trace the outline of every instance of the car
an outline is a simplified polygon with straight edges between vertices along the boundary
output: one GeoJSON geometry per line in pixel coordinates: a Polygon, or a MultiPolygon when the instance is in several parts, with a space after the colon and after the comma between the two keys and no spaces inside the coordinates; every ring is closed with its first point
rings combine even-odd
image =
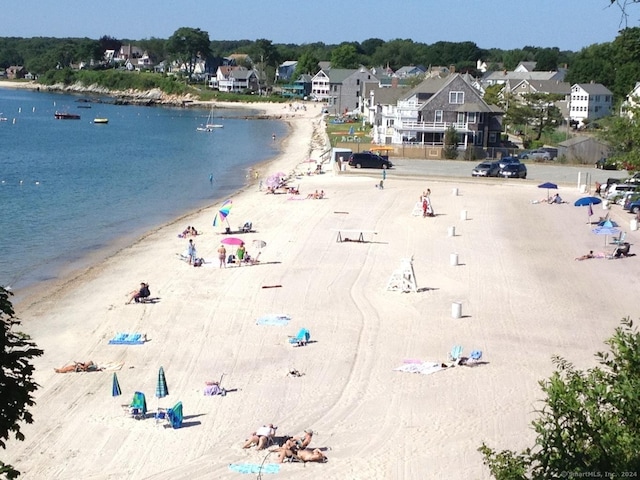
{"type": "Polygon", "coordinates": [[[507,178],[519,178],[526,179],[527,173],[527,169],[525,164],[519,163],[511,163],[504,166],[500,171],[500,176],[507,178]]]}
{"type": "Polygon", "coordinates": [[[595,164],[595,168],[605,170],[617,170],[618,166],[616,162],[612,160],[605,157],[601,157],[595,164]]]}
{"type": "Polygon", "coordinates": [[[521,153],[519,158],[526,159],[532,159],[536,161],[549,161],[555,159],[557,156],[557,149],[547,148],[540,148],[521,153]]]}
{"type": "Polygon", "coordinates": [[[640,186],[633,184],[628,184],[622,183],[620,184],[611,184],[607,189],[605,195],[605,199],[609,200],[611,203],[615,203],[619,200],[623,198],[625,194],[630,193],[636,193],[640,188],[640,186]]]}
{"type": "Polygon", "coordinates": [[[499,162],[498,161],[500,169],[503,169],[506,165],[511,164],[519,164],[520,160],[516,157],[512,156],[505,156],[504,158],[503,156],[499,162]]]}
{"type": "Polygon", "coordinates": [[[640,198],[635,197],[637,198],[634,200],[629,200],[625,203],[623,208],[636,215],[640,212],[640,198]]]}
{"type": "Polygon", "coordinates": [[[640,183],[640,172],[636,173],[632,176],[626,179],[626,180],[623,182],[628,184],[635,183],[640,183]]]}
{"type": "Polygon", "coordinates": [[[492,162],[483,162],[477,165],[472,171],[472,176],[497,177],[499,174],[500,169],[499,162],[496,161],[492,162]]]}
{"type": "Polygon", "coordinates": [[[349,166],[357,168],[378,168],[385,169],[392,168],[393,166],[392,162],[383,158],[375,153],[369,152],[360,152],[351,154],[348,161],[349,166]]]}

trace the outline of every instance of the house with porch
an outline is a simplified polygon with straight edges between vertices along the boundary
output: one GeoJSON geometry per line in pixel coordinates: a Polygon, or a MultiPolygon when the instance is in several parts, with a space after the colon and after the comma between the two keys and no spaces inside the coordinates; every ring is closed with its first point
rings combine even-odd
{"type": "Polygon", "coordinates": [[[427,79],[423,82],[398,103],[394,122],[385,134],[384,143],[399,144],[405,142],[438,146],[444,145],[444,137],[447,130],[452,127],[458,134],[460,148],[478,147],[487,148],[500,146],[501,138],[503,112],[498,106],[486,104],[478,90],[467,81],[463,75],[456,73],[446,78],[427,79]]]}
{"type": "Polygon", "coordinates": [[[279,65],[276,71],[276,81],[289,81],[292,77],[297,67],[298,63],[297,61],[286,61],[279,65]]]}
{"type": "Polygon", "coordinates": [[[378,84],[379,80],[373,73],[363,66],[358,69],[336,69],[332,68],[320,71],[312,78],[311,96],[318,101],[326,102],[330,111],[335,114],[340,114],[357,110],[361,111],[363,107],[363,97],[365,89],[365,85],[369,83],[378,84]]]}
{"type": "Polygon", "coordinates": [[[299,76],[297,80],[292,83],[282,86],[281,91],[281,95],[286,98],[291,98],[302,99],[306,97],[310,94],[311,90],[312,82],[312,76],[307,74],[303,74],[299,76]]]}
{"type": "Polygon", "coordinates": [[[574,84],[571,88],[570,113],[569,112],[570,121],[576,124],[580,127],[594,120],[610,115],[613,107],[613,93],[603,85],[598,83],[587,83],[585,84],[574,84]]]}
{"type": "Polygon", "coordinates": [[[252,69],[250,70],[244,67],[234,66],[220,66],[217,70],[215,79],[210,82],[210,86],[217,89],[222,92],[232,92],[239,93],[247,90],[256,92],[259,88],[259,78],[257,72],[252,69]]]}
{"type": "Polygon", "coordinates": [[[519,80],[510,80],[505,83],[500,95],[505,101],[514,101],[523,102],[525,94],[541,93],[542,94],[552,94],[561,96],[563,98],[553,103],[560,111],[564,119],[569,118],[569,107],[571,96],[571,85],[567,82],[563,82],[555,80],[543,80],[521,79],[519,80]]]}

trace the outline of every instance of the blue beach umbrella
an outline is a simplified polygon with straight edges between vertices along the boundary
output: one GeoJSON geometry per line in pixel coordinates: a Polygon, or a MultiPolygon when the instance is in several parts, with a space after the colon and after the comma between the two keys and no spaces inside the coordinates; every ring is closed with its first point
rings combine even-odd
{"type": "Polygon", "coordinates": [[[547,189],[547,200],[549,200],[549,190],[552,189],[558,189],[558,186],[555,184],[550,182],[546,182],[537,186],[539,187],[537,188],[543,188],[547,189]]]}
{"type": "MultiPolygon", "coordinates": [[[[588,208],[587,213],[588,211],[588,219],[593,215],[593,211],[592,206],[599,204],[603,201],[597,197],[589,197],[583,197],[579,199],[574,202],[574,206],[587,206],[588,208]]],[[[586,223],[590,223],[589,221],[586,223]]]]}
{"type": "Polygon", "coordinates": [[[605,247],[607,244],[607,236],[610,235],[616,235],[620,233],[621,231],[620,229],[615,227],[600,226],[593,229],[592,230],[593,233],[599,235],[605,235],[605,247]]]}
{"type": "Polygon", "coordinates": [[[113,397],[120,396],[122,392],[119,383],[116,373],[114,371],[113,375],[112,386],[112,395],[113,397]]]}
{"type": "Polygon", "coordinates": [[[169,395],[169,393],[165,375],[162,365],[159,370],[156,388],[155,396],[159,399],[169,395]]]}

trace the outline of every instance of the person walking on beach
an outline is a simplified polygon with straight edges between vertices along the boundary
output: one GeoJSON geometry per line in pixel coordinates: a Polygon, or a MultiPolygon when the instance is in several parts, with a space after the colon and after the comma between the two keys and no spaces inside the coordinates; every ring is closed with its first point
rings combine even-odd
{"type": "Polygon", "coordinates": [[[192,265],[196,257],[196,249],[195,244],[192,239],[190,239],[188,245],[187,251],[188,261],[189,265],[192,265]]]}
{"type": "Polygon", "coordinates": [[[221,244],[217,251],[220,264],[219,263],[219,268],[226,268],[226,250],[223,244],[221,244]]]}

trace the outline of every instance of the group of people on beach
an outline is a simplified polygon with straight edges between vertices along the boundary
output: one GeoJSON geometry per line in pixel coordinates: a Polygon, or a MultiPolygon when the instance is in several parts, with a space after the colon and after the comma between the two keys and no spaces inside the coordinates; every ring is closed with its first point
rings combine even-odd
{"type": "MultiPolygon", "coordinates": [[[[283,437],[284,441],[281,446],[275,446],[268,451],[278,454],[278,462],[282,463],[286,461],[317,462],[326,462],[327,458],[321,450],[317,448],[314,449],[308,448],[312,440],[314,433],[312,429],[305,429],[303,435],[297,436],[287,436],[283,437]]],[[[250,448],[254,446],[259,450],[265,450],[270,444],[275,442],[275,435],[278,427],[271,423],[261,427],[250,433],[243,446],[244,449],[250,448]]]]}

